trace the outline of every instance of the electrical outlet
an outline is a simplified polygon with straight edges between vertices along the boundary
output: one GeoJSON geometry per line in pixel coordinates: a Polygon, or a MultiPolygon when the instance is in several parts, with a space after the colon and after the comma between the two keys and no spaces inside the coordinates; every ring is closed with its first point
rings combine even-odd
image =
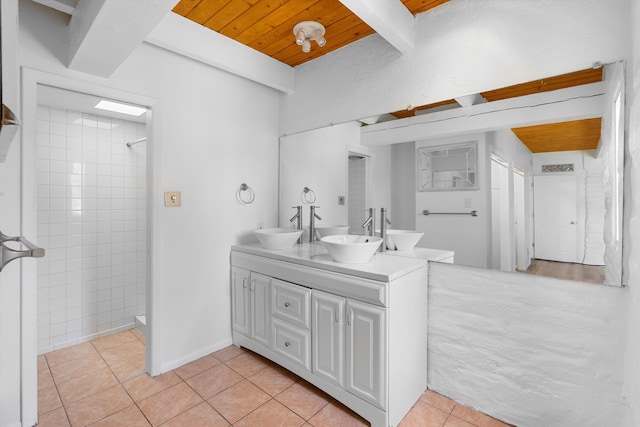
{"type": "Polygon", "coordinates": [[[341,206],[345,205],[345,196],[338,196],[338,205],[341,206]]]}
{"type": "Polygon", "coordinates": [[[177,207],[181,206],[181,192],[165,192],[165,207],[177,207]]]}

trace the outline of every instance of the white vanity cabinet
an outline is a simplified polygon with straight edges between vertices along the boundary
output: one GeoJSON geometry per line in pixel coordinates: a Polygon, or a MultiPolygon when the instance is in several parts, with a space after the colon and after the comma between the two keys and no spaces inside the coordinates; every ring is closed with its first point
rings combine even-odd
{"type": "Polygon", "coordinates": [[[334,263],[320,243],[298,245],[290,250],[266,250],[257,245],[233,246],[231,255],[233,343],[256,352],[288,369],[329,394],[365,418],[375,427],[396,426],[426,389],[427,361],[427,264],[424,260],[376,254],[371,263],[352,265],[334,263]],[[264,291],[256,292],[258,282],[264,284],[268,297],[263,297],[264,291]],[[270,309],[266,315],[263,310],[267,305],[270,309]],[[270,334],[264,334],[267,324],[270,334]],[[257,322],[262,322],[264,328],[258,327],[257,322]]]}
{"type": "Polygon", "coordinates": [[[233,329],[249,337],[269,349],[271,340],[270,337],[271,314],[270,301],[270,287],[271,278],[267,276],[241,268],[233,267],[232,272],[232,325],[233,329]]]}

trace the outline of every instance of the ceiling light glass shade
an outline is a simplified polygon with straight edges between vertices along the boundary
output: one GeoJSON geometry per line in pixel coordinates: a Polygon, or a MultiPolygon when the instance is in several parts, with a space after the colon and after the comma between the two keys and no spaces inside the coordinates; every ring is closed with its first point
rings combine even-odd
{"type": "Polygon", "coordinates": [[[305,53],[309,53],[311,49],[311,43],[309,39],[305,39],[302,45],[302,51],[305,53]]]}
{"type": "Polygon", "coordinates": [[[326,39],[323,37],[321,36],[316,38],[316,41],[319,47],[322,47],[326,45],[326,39]]]}
{"type": "Polygon", "coordinates": [[[305,31],[299,30],[296,34],[296,43],[299,45],[303,45],[304,42],[306,38],[304,32],[305,31]]]}

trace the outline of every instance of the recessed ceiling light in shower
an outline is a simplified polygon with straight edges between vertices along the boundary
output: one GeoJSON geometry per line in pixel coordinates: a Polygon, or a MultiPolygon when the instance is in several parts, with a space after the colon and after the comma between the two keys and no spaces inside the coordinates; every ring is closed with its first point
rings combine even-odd
{"type": "Polygon", "coordinates": [[[141,115],[147,111],[147,109],[142,107],[126,104],[110,101],[105,100],[101,100],[98,104],[95,105],[95,108],[115,112],[130,115],[137,116],[141,115]]]}

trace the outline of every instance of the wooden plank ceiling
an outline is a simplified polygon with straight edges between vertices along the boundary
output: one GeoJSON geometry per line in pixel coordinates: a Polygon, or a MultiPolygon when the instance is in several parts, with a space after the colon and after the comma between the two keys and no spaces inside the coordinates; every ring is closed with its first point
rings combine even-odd
{"type": "MultiPolygon", "coordinates": [[[[181,0],[172,11],[176,13],[291,66],[296,66],[326,54],[374,33],[372,29],[338,0],[181,0]],[[310,53],[303,53],[295,41],[293,30],[294,25],[305,20],[317,21],[325,26],[327,43],[322,49],[313,41],[310,53]]],[[[402,0],[407,9],[414,14],[425,12],[449,0],[402,0]]]]}
{"type": "MultiPolygon", "coordinates": [[[[593,149],[597,148],[601,133],[601,118],[593,118],[584,120],[572,121],[517,128],[512,129],[518,138],[534,153],[593,149]]],[[[602,81],[603,75],[602,67],[598,67],[533,81],[480,93],[489,102],[550,91],[602,81]]],[[[404,110],[391,113],[394,117],[403,118],[414,116],[416,111],[430,109],[446,105],[453,107],[459,107],[459,103],[452,99],[417,107],[412,110],[404,110]]]]}
{"type": "MultiPolygon", "coordinates": [[[[324,55],[374,33],[372,29],[338,0],[180,0],[174,8],[174,12],[284,63],[294,67],[324,55]],[[293,28],[296,23],[305,20],[313,20],[322,23],[326,29],[327,44],[321,48],[313,41],[310,53],[303,53],[296,43],[293,28]]],[[[512,129],[532,152],[539,152],[592,149],[597,146],[600,136],[600,118],[512,129]]],[[[538,80],[481,93],[488,102],[602,81],[602,67],[538,80]]],[[[427,11],[447,2],[449,0],[401,0],[413,15],[427,11]]],[[[416,111],[430,109],[446,105],[452,108],[460,106],[453,99],[392,113],[397,118],[413,117],[416,111]]]]}

